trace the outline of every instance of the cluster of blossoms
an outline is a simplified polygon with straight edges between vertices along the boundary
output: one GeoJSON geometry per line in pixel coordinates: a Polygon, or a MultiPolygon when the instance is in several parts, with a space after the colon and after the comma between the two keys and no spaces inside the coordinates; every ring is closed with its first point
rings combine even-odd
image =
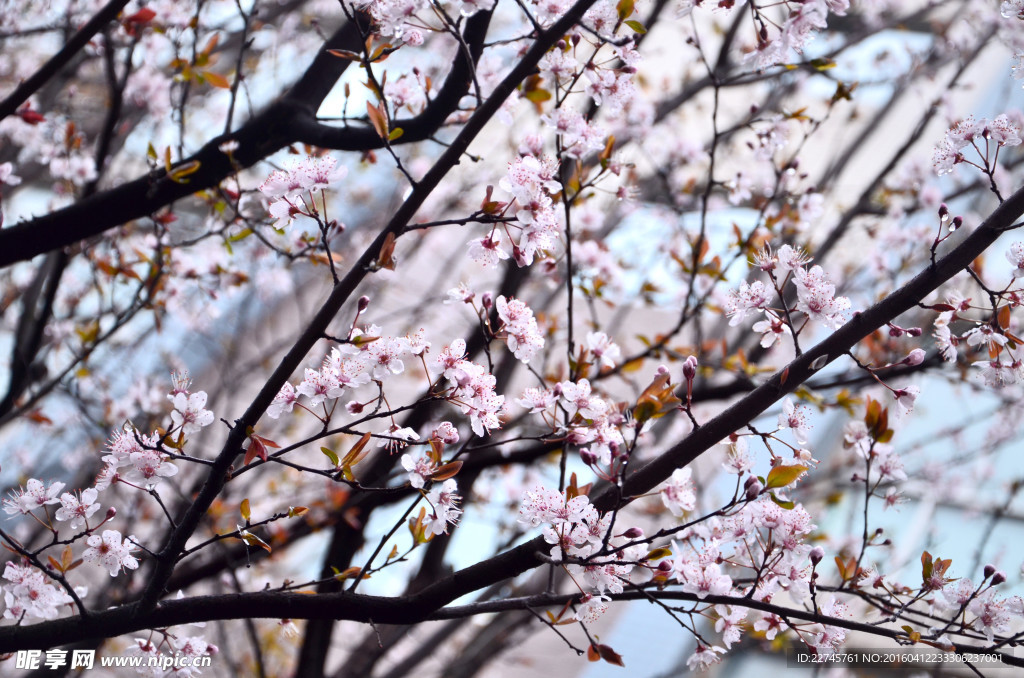
{"type": "Polygon", "coordinates": [[[784,335],[793,333],[794,328],[790,326],[786,312],[770,306],[773,296],[783,300],[782,290],[787,282],[791,280],[796,289],[797,297],[795,307],[788,310],[801,312],[809,320],[814,320],[836,330],[846,322],[846,313],[852,305],[847,297],[836,295],[836,288],[820,266],[805,268],[811,259],[800,250],[784,244],[776,253],[767,248],[756,256],[754,265],[770,275],[775,289],[760,281],[742,284],[737,290],[731,291],[723,304],[732,326],[740,325],[750,314],[758,315],[763,313],[764,317],[753,325],[753,329],[762,334],[761,347],[768,348],[784,335]]]}
{"type": "Polygon", "coordinates": [[[563,431],[569,444],[586,447],[580,450],[581,457],[589,463],[600,463],[606,466],[612,463],[614,457],[624,450],[624,440],[620,427],[627,424],[626,418],[613,404],[593,393],[590,381],[585,378],[575,381],[563,381],[547,389],[527,387],[516,403],[531,413],[546,413],[559,402],[569,417],[568,431],[563,431]]]}
{"type": "MultiPolygon", "coordinates": [[[[556,179],[558,168],[557,160],[545,157],[539,159],[533,155],[523,155],[510,164],[507,175],[499,183],[500,187],[514,196],[516,221],[508,225],[519,229],[519,241],[512,244],[512,255],[519,266],[529,266],[539,252],[552,248],[557,240],[559,232],[559,224],[549,193],[559,190],[560,185],[556,179]]],[[[500,261],[509,258],[509,252],[504,249],[500,231],[494,230],[485,238],[469,241],[469,255],[481,266],[496,267],[500,261]]]]}
{"type": "Polygon", "coordinates": [[[642,562],[648,550],[643,544],[628,545],[630,537],[642,536],[642,531],[634,527],[617,536],[610,536],[612,514],[600,515],[587,496],[579,495],[570,498],[567,494],[540,485],[525,493],[518,514],[518,522],[531,527],[543,526],[544,540],[551,545],[550,556],[555,562],[569,559],[586,562],[568,562],[565,567],[577,582],[593,589],[598,595],[589,595],[575,615],[578,620],[593,621],[606,609],[607,593],[621,593],[636,563],[642,562]],[[600,555],[606,540],[612,554],[606,557],[600,555]]]}
{"type": "MultiPolygon", "coordinates": [[[[685,591],[702,599],[710,595],[746,595],[750,591],[734,591],[733,579],[723,570],[723,564],[757,573],[756,587],[751,594],[756,601],[770,602],[777,593],[784,592],[797,604],[811,602],[812,548],[804,541],[815,527],[808,512],[799,504],[787,510],[763,494],[758,500],[746,503],[737,511],[725,516],[714,516],[684,530],[672,544],[672,554],[664,567],[667,579],[674,581],[685,591]]],[[[842,629],[825,626],[818,631],[801,630],[800,638],[820,653],[829,654],[844,640],[842,629]]],[[[739,640],[746,613],[734,608],[717,610],[721,618],[715,629],[723,634],[723,642],[727,648],[739,640]]],[[[770,638],[783,626],[782,621],[768,612],[755,612],[754,630],[771,631],[770,638]]],[[[843,617],[846,608],[836,601],[821,607],[824,616],[843,617]]],[[[694,654],[693,665],[706,665],[713,655],[701,653],[706,647],[694,654]]],[[[723,654],[721,649],[711,654],[723,654]]]]}
{"type": "MultiPolygon", "coordinates": [[[[758,69],[763,69],[786,62],[792,53],[800,54],[805,46],[813,37],[816,31],[826,28],[829,12],[844,17],[850,4],[848,0],[810,0],[790,6],[790,12],[776,36],[769,39],[765,23],[775,24],[759,17],[758,22],[763,28],[759,36],[757,49],[748,54],[748,59],[754,61],[758,69]]],[[[704,0],[682,0],[679,7],[679,13],[685,14],[704,4],[704,0]]],[[[720,3],[708,3],[718,7],[733,6],[720,3]]],[[[761,11],[753,2],[755,15],[761,11]]]]}
{"type": "MultiPolygon", "coordinates": [[[[968,349],[983,350],[988,353],[988,359],[975,361],[972,365],[979,368],[981,376],[988,387],[1001,388],[1024,382],[1024,361],[1014,355],[1014,347],[1019,345],[1007,328],[989,323],[970,320],[959,315],[971,309],[970,299],[954,294],[948,300],[947,306],[953,309],[940,312],[934,323],[933,335],[941,356],[948,362],[957,362],[960,349],[964,344],[968,349]],[[956,321],[970,321],[972,326],[961,332],[954,332],[951,324],[956,321]]],[[[1014,242],[1007,253],[1008,260],[1015,266],[1014,277],[1018,277],[1024,268],[1024,243],[1014,242]]]]}
{"type": "Polygon", "coordinates": [[[279,170],[274,172],[259,186],[259,190],[268,201],[267,210],[275,220],[274,229],[283,229],[290,225],[297,215],[315,215],[319,213],[314,200],[314,193],[325,189],[345,178],[348,168],[336,165],[336,161],[332,156],[314,157],[310,156],[305,158],[289,170],[279,170]]]}
{"type": "Polygon", "coordinates": [[[381,381],[405,371],[404,357],[423,354],[430,345],[422,338],[422,331],[405,337],[391,337],[382,335],[379,326],[371,325],[362,330],[354,329],[349,342],[334,348],[324,359],[319,370],[305,368],[303,380],[296,386],[286,382],[268,408],[267,415],[277,420],[283,412],[291,412],[301,396],[306,396],[310,407],[316,407],[341,397],[346,391],[367,384],[372,380],[381,381]]]}
{"type": "Polygon", "coordinates": [[[1006,146],[1015,146],[1021,144],[1020,129],[1004,114],[990,121],[984,118],[977,120],[970,116],[959,122],[949,129],[944,138],[933,151],[933,167],[938,175],[950,173],[955,165],[966,162],[987,171],[991,171],[995,168],[989,166],[989,162],[994,162],[997,149],[1006,146]],[[963,151],[967,146],[971,146],[976,150],[978,161],[984,164],[979,166],[976,162],[967,159],[963,151]],[[996,148],[991,148],[989,144],[994,144],[996,148]],[[982,142],[986,148],[979,147],[982,142]]]}
{"type": "MultiPolygon", "coordinates": [[[[430,10],[431,4],[422,0],[351,0],[350,4],[353,8],[366,11],[373,20],[377,32],[382,36],[393,36],[414,47],[424,43],[423,28],[431,25],[431,18],[436,24],[436,17],[430,10]],[[420,18],[420,13],[429,19],[420,18]]],[[[490,10],[494,5],[494,0],[446,0],[438,4],[454,17],[469,17],[482,10],[490,10]]]]}
{"type": "MultiPolygon", "coordinates": [[[[106,466],[99,476],[97,487],[104,490],[114,479],[137,482],[150,487],[155,486],[161,477],[170,477],[177,474],[178,468],[170,461],[159,434],[144,435],[127,423],[123,429],[114,433],[107,446],[109,453],[102,458],[106,466]]],[[[213,411],[205,409],[208,398],[206,391],[189,392],[191,381],[186,373],[176,373],[172,375],[173,389],[166,397],[174,407],[170,415],[172,424],[167,435],[177,433],[182,437],[192,435],[213,422],[215,418],[213,411]]]]}
{"type": "MultiPolygon", "coordinates": [[[[44,117],[31,108],[23,108],[18,114],[9,116],[0,121],[0,136],[21,147],[18,158],[18,163],[25,163],[30,160],[47,167],[52,178],[58,182],[66,182],[80,188],[98,177],[93,151],[89,143],[84,143],[82,132],[75,132],[70,120],[61,115],[51,115],[44,117]]],[[[12,186],[18,179],[0,169],[0,179],[6,174],[12,186]]]]}
{"type": "Polygon", "coordinates": [[[54,482],[47,486],[41,481],[33,478],[27,481],[24,489],[12,491],[11,497],[3,500],[5,512],[10,515],[27,514],[38,508],[48,505],[56,504],[61,500],[57,497],[65,484],[60,482],[54,482]]]}
{"type": "MultiPolygon", "coordinates": [[[[944,616],[957,616],[965,612],[973,617],[968,626],[985,635],[990,644],[994,641],[995,634],[1007,634],[1012,632],[1015,619],[1024,618],[1024,600],[1019,596],[1002,597],[997,595],[994,587],[977,586],[968,578],[962,578],[949,582],[935,582],[942,587],[938,595],[931,599],[933,610],[944,616]]],[[[992,577],[992,585],[1004,582],[1007,576],[1000,572],[995,572],[993,566],[986,566],[987,575],[992,577]]]]}
{"type": "Polygon", "coordinates": [[[518,359],[526,363],[539,351],[543,348],[545,343],[531,309],[523,302],[516,299],[499,296],[496,301],[496,309],[504,326],[498,331],[503,331],[507,337],[508,347],[518,359]]]}
{"type": "MultiPolygon", "coordinates": [[[[3,618],[18,621],[25,619],[53,619],[57,617],[61,606],[72,603],[72,599],[66,592],[55,587],[42,571],[30,565],[19,565],[9,560],[5,565],[3,577],[9,584],[3,587],[5,607],[3,618]]],[[[80,596],[85,595],[85,589],[75,591],[80,596]]]]}
{"type": "MultiPolygon", "coordinates": [[[[403,337],[383,336],[379,327],[371,325],[362,331],[356,330],[348,342],[332,349],[319,370],[306,369],[303,380],[296,386],[286,382],[267,410],[268,416],[276,419],[286,412],[291,412],[301,396],[306,396],[310,407],[324,405],[341,397],[346,391],[374,381],[379,382],[405,371],[404,357],[424,355],[430,345],[423,337],[422,331],[403,337]]],[[[428,369],[448,380],[452,386],[447,398],[469,416],[473,431],[479,436],[500,427],[499,415],[504,410],[504,397],[495,393],[496,378],[482,366],[467,359],[465,340],[457,339],[427,362],[428,369]]],[[[498,302],[505,320],[510,348],[523,360],[527,360],[543,343],[530,310],[521,302],[501,298],[498,302]]],[[[415,432],[400,429],[389,431],[389,438],[416,439],[415,432]]],[[[363,405],[354,400],[346,407],[352,414],[362,411],[363,405]]]]}
{"type": "Polygon", "coordinates": [[[115,432],[108,444],[109,453],[102,458],[107,466],[99,477],[110,480],[116,475],[120,479],[142,483],[148,486],[155,486],[161,477],[170,477],[176,475],[178,471],[177,466],[169,461],[169,457],[162,449],[158,435],[154,434],[149,436],[144,435],[127,424],[123,430],[115,432]],[[121,472],[126,466],[128,471],[121,472]]]}
{"type": "MultiPolygon", "coordinates": [[[[86,547],[81,554],[81,560],[107,570],[111,576],[117,576],[121,571],[138,569],[139,561],[133,554],[137,549],[135,537],[123,538],[119,531],[106,529],[97,535],[96,530],[117,515],[112,506],[101,522],[90,526],[90,520],[100,509],[99,494],[115,482],[136,483],[151,488],[163,477],[173,476],[178,472],[163,445],[164,436],[157,432],[147,436],[141,433],[129,423],[114,433],[107,445],[108,453],[101,458],[105,466],[98,475],[94,486],[75,493],[63,492],[64,484],[60,482],[45,483],[33,477],[3,502],[5,512],[11,515],[27,515],[39,509],[47,511],[45,522],[49,524],[48,506],[58,506],[52,516],[57,522],[67,522],[72,530],[85,529],[75,539],[85,536],[86,547]]],[[[52,619],[58,615],[60,606],[73,602],[69,595],[52,585],[44,572],[29,564],[22,566],[8,561],[4,577],[10,584],[4,587],[5,617],[13,619],[28,618],[52,619]]],[[[186,374],[173,374],[173,391],[166,396],[174,408],[170,415],[172,424],[166,435],[178,433],[181,445],[185,437],[212,423],[215,415],[206,409],[207,393],[189,391],[190,382],[186,374]]],[[[85,589],[75,589],[79,596],[85,596],[85,589]]]]}
{"type": "Polygon", "coordinates": [[[607,136],[605,131],[594,125],[573,108],[563,106],[541,116],[541,120],[548,127],[554,131],[560,140],[563,153],[568,157],[577,158],[582,158],[592,152],[602,150],[607,136]]]}
{"type": "Polygon", "coordinates": [[[440,374],[449,381],[451,388],[448,399],[469,416],[473,432],[480,437],[502,425],[498,417],[505,409],[505,398],[495,392],[496,378],[482,366],[467,359],[465,340],[457,339],[441,350],[427,365],[435,373],[440,374]]]}

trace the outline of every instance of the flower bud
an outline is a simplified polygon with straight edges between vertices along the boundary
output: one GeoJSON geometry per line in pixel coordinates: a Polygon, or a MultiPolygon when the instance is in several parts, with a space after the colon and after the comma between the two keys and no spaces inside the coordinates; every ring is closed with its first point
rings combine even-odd
{"type": "Polygon", "coordinates": [[[692,382],[696,375],[696,371],[698,363],[697,358],[691,355],[685,361],[682,368],[684,379],[688,382],[692,382]]]}
{"type": "Polygon", "coordinates": [[[815,546],[810,552],[809,556],[811,563],[815,566],[820,563],[824,556],[824,549],[820,546],[815,546]]]}
{"type": "Polygon", "coordinates": [[[493,299],[491,293],[484,293],[481,297],[481,302],[482,306],[486,309],[490,309],[493,304],[493,299]]]}
{"type": "Polygon", "coordinates": [[[953,220],[952,224],[950,226],[950,231],[954,231],[961,227],[963,223],[963,216],[956,216],[953,220]]]}
{"type": "Polygon", "coordinates": [[[984,578],[987,579],[996,573],[996,569],[994,565],[990,564],[986,564],[983,570],[984,578]]]}
{"type": "Polygon", "coordinates": [[[924,350],[917,347],[916,349],[912,350],[902,362],[909,366],[916,366],[922,364],[926,358],[926,354],[924,350]]]}
{"type": "Polygon", "coordinates": [[[760,494],[762,490],[761,482],[755,480],[755,482],[749,485],[746,489],[745,495],[748,500],[752,501],[756,499],[760,494]]]}
{"type": "Polygon", "coordinates": [[[598,459],[597,455],[591,452],[589,448],[582,448],[580,451],[580,456],[582,461],[588,466],[592,466],[597,463],[598,459]]]}
{"type": "Polygon", "coordinates": [[[912,337],[919,337],[924,333],[920,327],[914,327],[906,329],[907,334],[912,337]]]}
{"type": "Polygon", "coordinates": [[[949,216],[949,211],[948,206],[944,203],[942,203],[939,208],[938,213],[940,220],[944,222],[944,221],[948,220],[949,216]]]}
{"type": "Polygon", "coordinates": [[[107,509],[106,515],[106,520],[110,520],[114,518],[117,514],[117,509],[112,506],[107,509]]]}
{"type": "Polygon", "coordinates": [[[998,571],[992,576],[991,583],[994,586],[999,585],[1005,582],[1007,578],[1006,573],[1001,571],[998,571]]]}
{"type": "Polygon", "coordinates": [[[364,295],[359,298],[357,306],[358,310],[360,313],[366,310],[370,302],[370,298],[368,296],[364,295]]]}
{"type": "Polygon", "coordinates": [[[661,572],[668,572],[672,570],[672,565],[670,561],[666,560],[662,560],[658,565],[656,569],[661,572]]]}
{"type": "Polygon", "coordinates": [[[636,539],[641,538],[645,535],[642,529],[638,527],[631,527],[624,532],[621,536],[631,539],[636,539]]]}

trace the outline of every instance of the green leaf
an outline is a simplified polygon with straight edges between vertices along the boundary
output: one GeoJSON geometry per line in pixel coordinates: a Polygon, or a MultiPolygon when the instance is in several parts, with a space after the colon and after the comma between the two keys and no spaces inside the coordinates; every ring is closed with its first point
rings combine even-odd
{"type": "Polygon", "coordinates": [[[547,90],[538,88],[529,91],[524,94],[525,98],[534,103],[538,103],[552,99],[552,94],[547,90]]]}
{"type": "Polygon", "coordinates": [[[647,30],[640,21],[632,20],[627,20],[623,23],[630,28],[636,33],[641,34],[645,34],[647,30]]]}
{"type": "Polygon", "coordinates": [[[781,465],[772,469],[768,475],[765,487],[769,489],[779,488],[788,486],[794,482],[807,472],[807,468],[801,465],[781,465]]]}
{"type": "Polygon", "coordinates": [[[329,448],[325,447],[321,447],[320,449],[328,458],[334,466],[339,466],[339,458],[335,452],[329,448]]]}
{"type": "Polygon", "coordinates": [[[769,492],[769,495],[772,501],[777,505],[787,510],[791,510],[795,507],[795,503],[791,501],[785,501],[778,498],[773,492],[769,492]]]}

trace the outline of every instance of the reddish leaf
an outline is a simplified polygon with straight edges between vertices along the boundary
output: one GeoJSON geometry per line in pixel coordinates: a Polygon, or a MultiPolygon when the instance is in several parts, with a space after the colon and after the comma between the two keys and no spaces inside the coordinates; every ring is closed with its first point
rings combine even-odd
{"type": "Polygon", "coordinates": [[[602,644],[597,646],[597,648],[601,658],[608,663],[622,667],[624,667],[624,663],[621,656],[608,646],[602,644]]]}
{"type": "Polygon", "coordinates": [[[389,132],[387,118],[383,108],[383,103],[374,106],[368,101],[366,104],[367,113],[370,121],[378,135],[383,139],[387,139],[389,132]]]}
{"type": "Polygon", "coordinates": [[[141,25],[149,22],[156,16],[156,12],[149,8],[143,8],[138,11],[124,18],[123,23],[128,24],[141,25]]]}
{"type": "Polygon", "coordinates": [[[348,467],[354,466],[360,462],[366,455],[370,451],[365,447],[371,438],[371,434],[368,432],[362,435],[360,439],[356,442],[346,455],[341,461],[340,465],[348,467]]]}
{"type": "Polygon", "coordinates": [[[244,465],[250,464],[257,456],[264,461],[266,461],[268,455],[267,448],[262,439],[257,436],[250,436],[250,444],[246,452],[244,460],[244,465]]]}
{"type": "Polygon", "coordinates": [[[463,465],[463,461],[454,461],[440,467],[432,474],[431,479],[436,481],[445,480],[454,477],[459,471],[463,465]]]}

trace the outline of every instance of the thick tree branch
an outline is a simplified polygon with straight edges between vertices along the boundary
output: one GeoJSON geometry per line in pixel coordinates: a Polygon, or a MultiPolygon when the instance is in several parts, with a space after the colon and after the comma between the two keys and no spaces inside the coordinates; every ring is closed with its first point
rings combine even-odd
{"type": "Polygon", "coordinates": [[[111,21],[116,18],[124,6],[128,4],[128,0],[111,0],[71,38],[59,52],[52,57],[38,70],[20,85],[0,103],[0,121],[12,114],[55,74],[65,65],[100,31],[111,21]]]}
{"type": "MultiPolygon", "coordinates": [[[[286,95],[234,132],[213,138],[193,155],[180,161],[175,168],[198,163],[198,170],[176,181],[161,168],[135,180],[79,201],[65,208],[0,230],[0,267],[31,259],[40,254],[76,243],[138,218],[150,215],[180,199],[216,185],[240,169],[247,168],[292,143],[304,142],[338,150],[365,151],[383,148],[383,140],[369,128],[334,128],[315,122],[316,111],[335,83],[351,62],[326,53],[327,49],[356,49],[360,43],[360,31],[352,22],[346,22],[325,44],[324,49],[286,95]],[[239,145],[230,158],[219,147],[230,139],[239,145]]],[[[440,127],[469,88],[471,68],[460,55],[438,95],[420,116],[398,123],[408,126],[407,134],[393,141],[392,145],[410,143],[428,138],[440,127]]],[[[483,11],[467,22],[466,38],[474,58],[478,59],[491,14],[483,11]]]]}

